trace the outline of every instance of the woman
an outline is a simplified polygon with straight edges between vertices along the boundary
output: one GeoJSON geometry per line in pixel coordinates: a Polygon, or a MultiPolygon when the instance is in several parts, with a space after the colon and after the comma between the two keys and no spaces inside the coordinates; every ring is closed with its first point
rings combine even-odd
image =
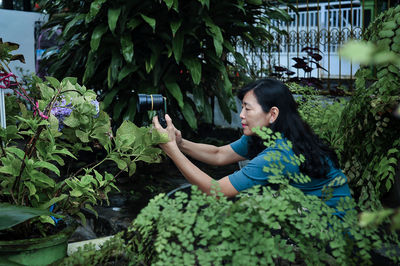
{"type": "Polygon", "coordinates": [[[300,189],[306,194],[322,197],[322,189],[338,177],[342,177],[345,182],[333,187],[333,197],[326,201],[327,205],[335,207],[340,197],[350,197],[350,192],[346,178],[339,168],[336,154],[314,134],[310,128],[301,118],[297,110],[297,106],[287,86],[281,82],[273,79],[265,78],[249,84],[240,90],[239,97],[242,102],[242,109],[240,116],[243,129],[243,136],[238,140],[230,144],[221,147],[191,142],[181,137],[181,132],[174,127],[170,117],[166,114],[167,128],[162,129],[156,116],[153,120],[153,125],[160,132],[167,132],[171,141],[160,146],[173,161],[181,172],[190,183],[196,185],[204,192],[209,194],[213,178],[202,171],[191,162],[184,154],[208,164],[222,166],[250,158],[249,163],[239,171],[218,180],[221,192],[228,197],[232,197],[244,190],[256,185],[266,185],[274,171],[265,171],[263,167],[269,164],[281,165],[282,176],[290,177],[301,173],[310,176],[311,181],[306,183],[297,183],[292,180],[290,184],[300,189]],[[265,147],[262,140],[251,129],[264,126],[268,127],[274,132],[279,132],[284,137],[277,140],[273,146],[265,147]],[[299,166],[290,161],[293,156],[301,154],[305,157],[305,161],[299,166]],[[265,159],[266,155],[272,156],[278,154],[272,162],[265,159]],[[288,139],[292,144],[292,149],[287,143],[288,139]]]}

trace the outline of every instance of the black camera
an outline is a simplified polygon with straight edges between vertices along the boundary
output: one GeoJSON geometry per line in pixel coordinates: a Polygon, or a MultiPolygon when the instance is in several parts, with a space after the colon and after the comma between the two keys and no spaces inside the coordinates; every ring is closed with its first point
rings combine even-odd
{"type": "Polygon", "coordinates": [[[166,98],[164,97],[160,94],[138,94],[138,99],[137,110],[138,112],[153,111],[153,110],[157,112],[158,119],[160,123],[163,128],[166,128],[167,124],[166,125],[165,115],[167,110],[166,105],[166,98]]]}

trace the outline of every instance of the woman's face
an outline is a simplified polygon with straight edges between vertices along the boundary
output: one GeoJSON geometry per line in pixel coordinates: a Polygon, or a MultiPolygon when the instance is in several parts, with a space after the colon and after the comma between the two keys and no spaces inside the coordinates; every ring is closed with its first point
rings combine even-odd
{"type": "Polygon", "coordinates": [[[243,134],[247,136],[253,135],[255,133],[250,129],[257,127],[269,126],[269,122],[271,118],[270,112],[267,113],[263,111],[261,106],[258,102],[254,93],[252,89],[251,91],[247,92],[244,97],[242,103],[242,110],[240,114],[241,122],[243,129],[243,134]]]}

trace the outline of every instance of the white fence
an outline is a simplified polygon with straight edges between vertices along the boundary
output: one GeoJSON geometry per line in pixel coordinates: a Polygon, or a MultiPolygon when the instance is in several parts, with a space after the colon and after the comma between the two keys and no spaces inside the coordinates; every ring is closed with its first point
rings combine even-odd
{"type": "Polygon", "coordinates": [[[311,64],[314,69],[310,74],[312,77],[337,79],[335,78],[347,79],[353,77],[359,66],[341,58],[338,53],[338,48],[351,39],[361,39],[363,24],[363,10],[361,1],[346,1],[324,2],[318,3],[298,4],[298,13],[285,7],[281,7],[287,11],[294,21],[288,23],[275,21],[274,26],[289,33],[285,35],[273,32],[274,40],[272,46],[267,47],[252,54],[245,48],[242,47],[237,50],[245,55],[254,68],[273,69],[274,66],[280,66],[285,67],[296,73],[296,76],[302,77],[306,75],[303,70],[294,68],[295,61],[293,61],[293,57],[307,57],[307,53],[302,51],[306,47],[318,48],[322,57],[321,61],[317,62],[328,71],[315,68],[315,65],[311,64]]]}

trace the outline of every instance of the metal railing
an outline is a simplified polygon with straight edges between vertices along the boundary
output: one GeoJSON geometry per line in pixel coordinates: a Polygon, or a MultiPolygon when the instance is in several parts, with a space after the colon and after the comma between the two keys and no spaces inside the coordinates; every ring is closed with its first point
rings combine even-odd
{"type": "Polygon", "coordinates": [[[273,22],[273,26],[286,31],[287,34],[278,33],[272,30],[273,40],[269,45],[252,52],[244,46],[238,45],[237,50],[247,57],[253,76],[261,77],[270,75],[276,72],[277,67],[284,68],[298,77],[314,77],[325,81],[325,86],[329,89],[340,86],[345,86],[351,89],[355,73],[360,66],[341,58],[338,49],[351,39],[362,39],[362,35],[365,29],[378,13],[389,8],[394,5],[399,4],[399,0],[359,0],[341,1],[298,0],[289,2],[297,9],[292,11],[288,6],[282,6],[293,19],[289,23],[278,21],[273,22]],[[304,71],[304,69],[294,67],[296,58],[306,58],[310,56],[306,49],[311,49],[322,56],[317,63],[321,66],[316,68],[316,64],[310,63],[311,70],[304,71]]]}

